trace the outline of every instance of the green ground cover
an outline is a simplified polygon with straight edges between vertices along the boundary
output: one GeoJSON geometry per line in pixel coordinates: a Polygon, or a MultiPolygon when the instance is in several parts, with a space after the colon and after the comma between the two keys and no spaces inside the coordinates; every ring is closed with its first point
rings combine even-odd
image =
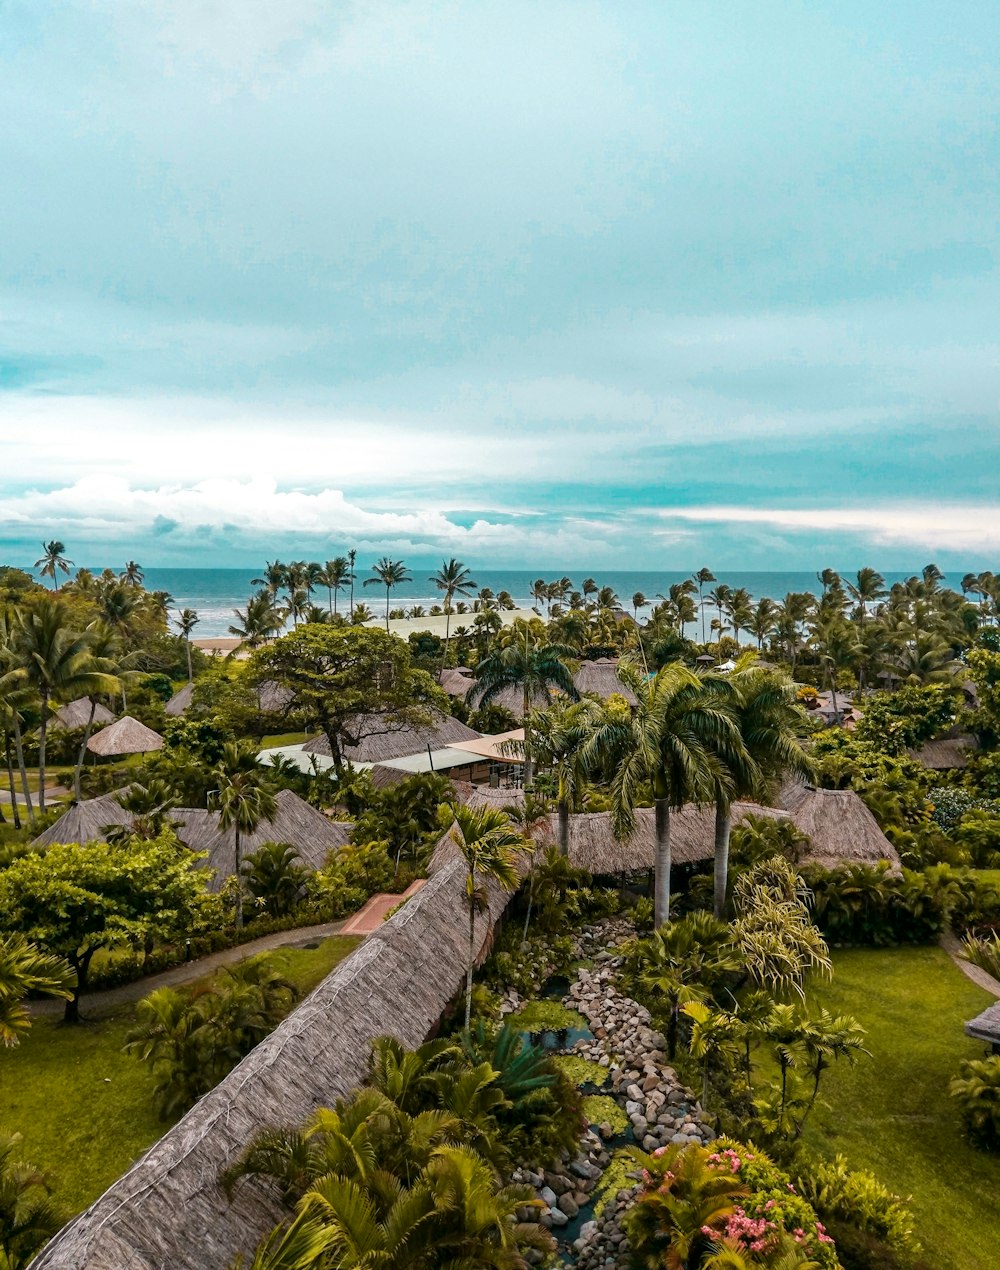
{"type": "Polygon", "coordinates": [[[315,734],[307,732],[289,732],[291,733],[269,735],[263,738],[261,744],[262,749],[301,744],[308,740],[315,734]]]}
{"type": "Polygon", "coordinates": [[[988,1005],[993,998],[969,981],[939,947],[918,948],[846,950],[834,953],[834,979],[828,984],[815,983],[809,993],[811,1003],[855,1015],[868,1031],[866,1045],[873,1057],[861,1057],[854,1068],[839,1064],[825,1075],[821,1095],[829,1107],[817,1107],[806,1133],[807,1142],[823,1152],[843,1152],[852,1166],[870,1169],[899,1194],[911,1195],[916,1229],[928,1264],[959,1270],[994,1270],[1000,1261],[1000,1158],[977,1151],[963,1138],[959,1119],[947,1088],[963,1059],[982,1056],[984,1046],[965,1037],[962,1025],[988,1005]]]}
{"type": "MultiPolygon", "coordinates": [[[[80,1211],[126,1170],[135,1159],[163,1134],[169,1123],[159,1119],[152,1106],[153,1077],[147,1066],[121,1052],[134,1018],[131,1005],[98,1019],[70,1027],[53,1018],[38,1019],[19,1048],[0,1051],[0,1125],[23,1133],[25,1154],[52,1176],[56,1198],[69,1216],[80,1211]]],[[[295,983],[303,995],[316,986],[360,941],[356,938],[335,936],[310,949],[284,948],[266,955],[269,962],[295,983]]]]}

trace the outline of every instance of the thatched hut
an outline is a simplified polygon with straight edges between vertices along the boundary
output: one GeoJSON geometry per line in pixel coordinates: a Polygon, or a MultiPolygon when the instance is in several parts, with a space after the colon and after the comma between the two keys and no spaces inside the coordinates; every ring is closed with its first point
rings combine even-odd
{"type": "Polygon", "coordinates": [[[445,692],[452,696],[464,701],[470,689],[475,685],[476,681],[472,672],[466,668],[447,668],[441,671],[438,678],[440,685],[445,692]]]}
{"type": "MultiPolygon", "coordinates": [[[[378,716],[360,716],[352,724],[362,738],[357,745],[345,745],[343,750],[344,761],[374,764],[423,752],[440,749],[452,744],[477,740],[481,735],[456,719],[434,710],[431,724],[415,727],[406,723],[395,724],[378,716]]],[[[304,753],[331,756],[329,739],[322,734],[305,743],[302,748],[304,753]]]]}
{"type": "Polygon", "coordinates": [[[194,684],[189,682],[177,691],[173,695],[166,703],[164,709],[167,716],[172,717],[180,717],[189,709],[193,702],[194,684]]]}
{"type": "Polygon", "coordinates": [[[782,789],[779,801],[792,817],[799,829],[811,839],[812,847],[806,859],[831,869],[843,864],[877,864],[886,860],[895,871],[902,867],[897,851],[883,833],[873,815],[855,791],[823,789],[804,784],[789,784],[782,789]]]}
{"type": "Polygon", "coordinates": [[[107,707],[99,703],[92,703],[89,698],[84,697],[65,704],[53,714],[49,724],[53,728],[68,731],[85,729],[91,721],[91,710],[93,709],[93,727],[101,727],[114,722],[115,716],[107,707]]]}
{"type": "Polygon", "coordinates": [[[969,735],[958,735],[929,741],[917,749],[909,749],[907,752],[910,757],[931,771],[947,771],[964,769],[968,764],[971,755],[977,747],[976,739],[969,735]]]}
{"type": "Polygon", "coordinates": [[[164,738],[159,734],[131,716],[125,715],[89,739],[87,746],[88,751],[100,756],[119,756],[151,752],[161,749],[164,744],[164,738]]]}
{"type": "Polygon", "coordinates": [[[82,844],[106,839],[106,829],[113,826],[126,826],[131,824],[132,816],[117,802],[117,795],[124,791],[119,791],[88,800],[84,800],[68,809],[60,818],[33,840],[32,846],[49,846],[55,844],[82,844]]]}
{"type": "MultiPolygon", "coordinates": [[[[410,1048],[424,1041],[461,987],[467,956],[468,926],[463,866],[457,862],[442,870],[329,975],[315,991],[102,1196],[54,1237],[33,1263],[33,1270],[203,1270],[227,1265],[236,1251],[249,1253],[262,1235],[287,1215],[270,1184],[251,1178],[240,1183],[230,1201],[218,1184],[218,1174],[235,1160],[255,1132],[265,1126],[301,1122],[318,1108],[354,1091],[366,1077],[372,1040],[388,1033],[410,1048]]],[[[487,910],[476,924],[483,947],[509,898],[496,887],[487,887],[487,910]]]]}
{"type": "Polygon", "coordinates": [[[291,709],[295,701],[295,694],[293,690],[272,680],[264,680],[256,688],[256,692],[259,708],[263,713],[285,714],[291,709]]]}
{"type": "Polygon", "coordinates": [[[618,660],[609,658],[602,658],[591,661],[584,661],[574,676],[574,685],[580,695],[593,695],[605,700],[615,694],[623,696],[631,705],[637,704],[635,694],[622,683],[617,674],[618,660]]]}

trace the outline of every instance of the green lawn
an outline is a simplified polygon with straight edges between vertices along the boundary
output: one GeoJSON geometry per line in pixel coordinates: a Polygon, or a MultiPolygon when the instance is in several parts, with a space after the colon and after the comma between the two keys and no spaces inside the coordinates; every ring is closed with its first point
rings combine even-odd
{"type": "Polygon", "coordinates": [[[316,734],[307,732],[292,732],[267,736],[262,739],[261,748],[274,748],[280,746],[285,746],[302,744],[316,734]]]}
{"type": "MultiPolygon", "coordinates": [[[[50,1174],[57,1199],[69,1215],[80,1211],[129,1167],[168,1127],[151,1108],[153,1080],[147,1066],[120,1052],[134,1013],[130,1007],[98,1020],[70,1027],[52,1018],[38,1019],[19,1048],[0,1051],[0,1124],[23,1133],[25,1154],[50,1174]]],[[[315,987],[359,942],[356,938],[334,936],[313,949],[281,949],[267,955],[270,962],[296,984],[303,994],[315,987]]]]}
{"type": "Polygon", "coordinates": [[[911,1195],[916,1228],[928,1263],[954,1270],[994,1270],[1000,1262],[1000,1158],[974,1150],[962,1137],[959,1119],[948,1095],[948,1083],[964,1058],[982,1056],[984,1046],[965,1037],[962,1025],[993,1001],[990,996],[966,979],[941,948],[836,951],[833,982],[812,987],[810,1002],[855,1015],[868,1030],[867,1046],[873,1057],[860,1059],[855,1067],[837,1066],[826,1074],[821,1092],[830,1109],[817,1107],[806,1136],[818,1150],[842,1152],[853,1166],[869,1168],[898,1193],[911,1195]]]}

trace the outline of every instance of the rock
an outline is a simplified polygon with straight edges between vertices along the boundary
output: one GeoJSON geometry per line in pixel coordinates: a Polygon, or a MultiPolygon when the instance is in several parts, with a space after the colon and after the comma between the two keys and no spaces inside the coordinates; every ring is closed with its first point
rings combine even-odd
{"type": "Polygon", "coordinates": [[[583,1247],[591,1241],[596,1234],[599,1228],[599,1224],[595,1219],[582,1224],[577,1242],[583,1247]]]}
{"type": "Polygon", "coordinates": [[[550,1208],[556,1205],[558,1197],[550,1187],[546,1186],[539,1189],[539,1198],[550,1208]]]}
{"type": "Polygon", "coordinates": [[[556,1206],[548,1210],[548,1215],[551,1226],[556,1227],[562,1227],[568,1224],[569,1218],[566,1213],[556,1206]]]}
{"type": "Polygon", "coordinates": [[[573,1218],[577,1216],[579,1212],[579,1205],[571,1194],[564,1194],[559,1198],[558,1207],[568,1218],[573,1218]]]}

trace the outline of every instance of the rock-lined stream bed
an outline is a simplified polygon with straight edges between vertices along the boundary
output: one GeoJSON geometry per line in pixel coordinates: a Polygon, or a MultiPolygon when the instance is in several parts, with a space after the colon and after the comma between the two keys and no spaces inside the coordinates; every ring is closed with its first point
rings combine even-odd
{"type": "MultiPolygon", "coordinates": [[[[623,919],[612,919],[585,929],[575,938],[579,958],[593,958],[593,968],[580,968],[571,983],[563,979],[558,986],[566,989],[560,1003],[568,1012],[566,1029],[552,1028],[531,1033],[535,1044],[543,1037],[546,1049],[574,1056],[566,1068],[587,1095],[584,1109],[593,1119],[576,1156],[565,1161],[559,1171],[536,1172],[526,1169],[515,1170],[514,1180],[532,1185],[545,1207],[541,1219],[557,1239],[562,1260],[586,1270],[616,1270],[627,1265],[626,1238],[619,1220],[635,1195],[634,1165],[626,1150],[633,1143],[650,1152],[671,1143],[708,1142],[713,1135],[692,1092],[683,1086],[667,1060],[664,1037],[653,1028],[648,1011],[615,987],[620,960],[609,950],[634,933],[623,919]],[[581,1015],[587,1027],[573,1027],[581,1015]]],[[[502,1007],[504,1014],[519,1012],[524,1004],[515,992],[507,992],[502,1007]]]]}

